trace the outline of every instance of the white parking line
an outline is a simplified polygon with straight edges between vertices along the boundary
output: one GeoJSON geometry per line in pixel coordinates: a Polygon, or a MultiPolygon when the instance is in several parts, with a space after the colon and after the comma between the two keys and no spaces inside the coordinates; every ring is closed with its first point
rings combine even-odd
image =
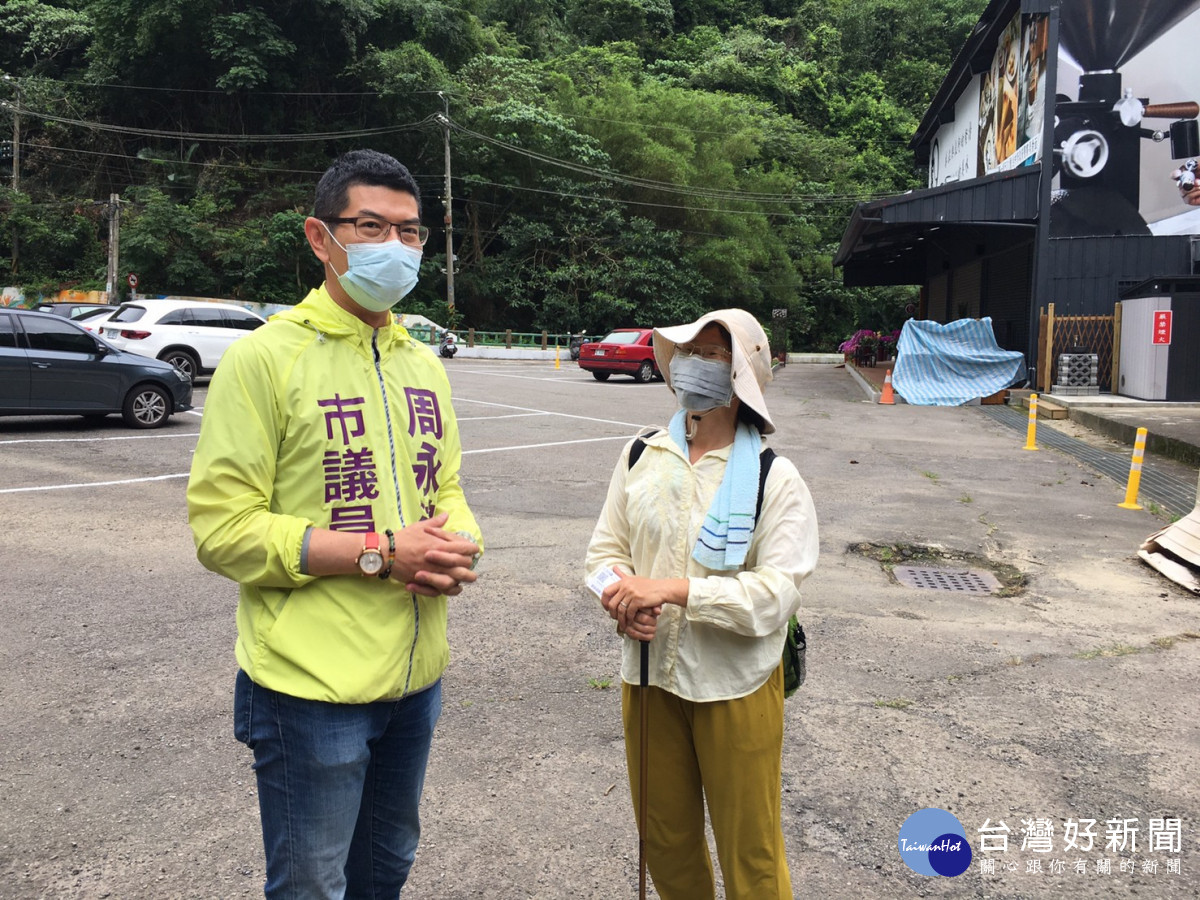
{"type": "MultiPolygon", "coordinates": [[[[509,415],[473,417],[459,420],[478,420],[553,415],[602,424],[618,425],[638,429],[645,427],[643,423],[634,423],[547,411],[458,397],[454,403],[471,403],[505,409],[519,410],[519,414],[509,415]]],[[[166,480],[189,477],[187,472],[167,475],[111,481],[0,489],[0,494],[114,486],[166,480]]],[[[464,456],[471,455],[545,448],[576,444],[631,439],[629,434],[602,437],[468,450],[463,451],[464,456]]],[[[0,441],[1,444],[52,442],[74,442],[88,440],[131,440],[158,437],[196,437],[197,433],[172,435],[140,435],[106,438],[86,439],[82,438],[60,439],[25,439],[9,441],[0,441]]]]}
{"type": "MultiPolygon", "coordinates": [[[[468,368],[456,366],[454,371],[469,374],[484,374],[494,377],[502,377],[526,380],[549,381],[555,381],[566,384],[581,385],[591,385],[591,381],[577,380],[567,380],[561,375],[548,375],[538,376],[513,374],[511,370],[507,371],[498,368],[494,369],[484,368],[468,368]]],[[[571,376],[579,373],[570,372],[571,376]]]]}
{"type": "Polygon", "coordinates": [[[188,473],[173,474],[122,480],[99,482],[41,486],[17,488],[0,489],[0,494],[71,489],[121,485],[168,480],[188,477],[188,473]]]}
{"type": "Polygon", "coordinates": [[[147,439],[189,437],[194,438],[198,436],[198,432],[190,432],[189,433],[155,434],[105,437],[67,438],[27,439],[0,440],[0,445],[36,443],[102,442],[111,441],[143,440],[147,439]]]}
{"type": "Polygon", "coordinates": [[[485,401],[474,400],[462,397],[455,397],[454,404],[464,402],[534,413],[541,413],[603,424],[610,424],[636,428],[648,427],[643,423],[636,423],[569,414],[553,411],[539,410],[535,409],[485,401]]]}
{"type": "Polygon", "coordinates": [[[457,422],[472,421],[489,421],[503,419],[529,417],[535,417],[553,415],[552,413],[544,412],[531,412],[527,413],[517,413],[505,415],[464,417],[457,417],[457,422]]]}
{"type": "Polygon", "coordinates": [[[462,456],[477,454],[533,449],[603,441],[622,440],[630,441],[630,436],[625,435],[596,438],[543,443],[471,450],[464,450],[462,456]]]}

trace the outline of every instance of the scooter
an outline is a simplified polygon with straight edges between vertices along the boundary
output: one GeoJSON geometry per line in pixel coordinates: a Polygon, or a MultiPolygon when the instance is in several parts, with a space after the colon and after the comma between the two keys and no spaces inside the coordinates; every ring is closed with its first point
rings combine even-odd
{"type": "Polygon", "coordinates": [[[582,333],[571,336],[569,343],[569,355],[572,360],[577,360],[580,355],[582,345],[587,341],[587,336],[582,333]]]}
{"type": "Polygon", "coordinates": [[[443,336],[439,348],[439,352],[442,357],[448,359],[453,358],[457,351],[457,338],[453,333],[446,331],[443,336]]]}

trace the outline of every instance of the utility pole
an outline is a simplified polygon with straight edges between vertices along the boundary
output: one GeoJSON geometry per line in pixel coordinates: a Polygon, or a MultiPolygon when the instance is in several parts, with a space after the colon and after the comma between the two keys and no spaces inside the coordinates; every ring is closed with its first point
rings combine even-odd
{"type": "Polygon", "coordinates": [[[447,305],[452,315],[455,309],[454,282],[454,266],[451,179],[451,165],[449,136],[450,127],[448,97],[441,91],[437,92],[444,102],[444,114],[437,117],[443,129],[445,181],[444,188],[444,220],[446,240],[446,283],[447,305]]]}
{"type": "Polygon", "coordinates": [[[13,117],[12,160],[12,188],[14,192],[19,192],[20,156],[20,124],[21,102],[21,88],[19,82],[5,74],[4,79],[11,82],[14,86],[16,99],[13,117]]]}
{"type": "Polygon", "coordinates": [[[108,303],[112,303],[116,300],[114,292],[118,283],[120,212],[120,199],[118,194],[111,193],[108,209],[109,218],[108,243],[108,261],[106,279],[106,299],[108,303]]]}
{"type": "MultiPolygon", "coordinates": [[[[6,74],[2,77],[14,86],[16,100],[13,115],[12,162],[12,189],[14,194],[19,193],[20,161],[20,131],[21,89],[20,82],[6,74]]],[[[18,271],[19,249],[19,238],[14,228],[12,239],[11,272],[15,275],[18,271]]]]}

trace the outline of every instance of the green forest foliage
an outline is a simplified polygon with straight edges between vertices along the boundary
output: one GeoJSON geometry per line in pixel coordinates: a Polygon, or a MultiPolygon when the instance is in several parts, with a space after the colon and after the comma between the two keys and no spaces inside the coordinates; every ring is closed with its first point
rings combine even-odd
{"type": "Polygon", "coordinates": [[[947,69],[985,5],[984,0],[401,0],[54,0],[4,0],[0,16],[0,92],[5,126],[20,106],[21,148],[19,192],[0,187],[0,253],[10,253],[5,280],[30,292],[104,288],[110,196],[120,196],[120,270],[139,273],[139,292],[214,296],[293,304],[322,278],[301,231],[316,180],[334,155],[364,145],[392,154],[409,166],[423,190],[423,217],[433,230],[418,287],[403,307],[445,322],[444,142],[440,115],[448,113],[454,223],[456,326],[563,332],[681,321],[710,308],[738,304],[766,319],[785,308],[790,349],[832,349],[857,327],[896,328],[914,289],[846,289],[830,262],[855,202],[921,186],[907,144],[947,69]]]}

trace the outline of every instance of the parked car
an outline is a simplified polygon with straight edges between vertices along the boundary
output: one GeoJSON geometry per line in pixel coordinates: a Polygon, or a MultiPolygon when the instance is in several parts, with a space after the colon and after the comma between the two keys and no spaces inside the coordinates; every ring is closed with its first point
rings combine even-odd
{"type": "Polygon", "coordinates": [[[611,374],[625,374],[633,376],[636,381],[646,383],[660,376],[655,359],[652,342],[652,330],[647,328],[620,328],[611,332],[598,342],[587,342],[580,347],[578,362],[581,368],[590,372],[597,381],[606,381],[611,374]]]}
{"type": "Polygon", "coordinates": [[[161,299],[141,299],[122,304],[100,328],[100,334],[116,348],[170,362],[192,379],[214,371],[224,352],[235,340],[265,323],[262,317],[234,304],[214,302],[161,299]]]}
{"type": "Polygon", "coordinates": [[[71,319],[90,332],[98,334],[102,324],[107,321],[119,307],[115,306],[103,306],[92,310],[83,312],[71,319]]]}
{"type": "Polygon", "coordinates": [[[113,311],[117,309],[117,305],[104,304],[92,302],[72,301],[74,302],[45,302],[37,304],[32,308],[37,311],[47,312],[75,320],[100,311],[113,311]]]}
{"type": "Polygon", "coordinates": [[[144,429],[162,426],[173,413],[191,410],[192,384],[188,377],[169,364],[119,350],[65,317],[42,312],[0,308],[0,415],[79,415],[96,420],[113,413],[121,413],[128,427],[144,429]]]}

